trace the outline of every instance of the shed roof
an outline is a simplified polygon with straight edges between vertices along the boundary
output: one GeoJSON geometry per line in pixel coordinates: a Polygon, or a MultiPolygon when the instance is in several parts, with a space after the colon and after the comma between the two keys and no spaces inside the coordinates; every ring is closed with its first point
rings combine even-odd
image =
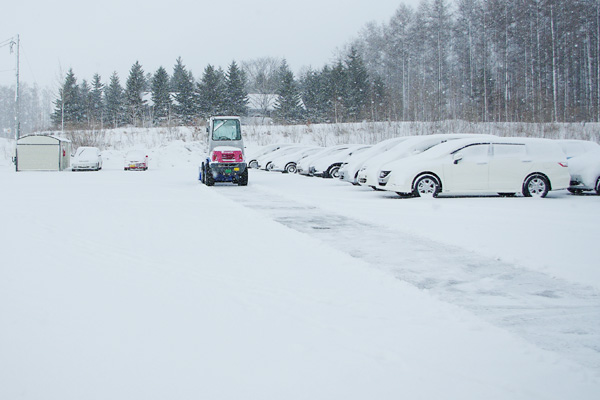
{"type": "Polygon", "coordinates": [[[68,139],[52,135],[37,135],[27,135],[23,136],[18,139],[17,144],[54,144],[58,145],[61,142],[67,142],[69,143],[72,142],[68,139]]]}

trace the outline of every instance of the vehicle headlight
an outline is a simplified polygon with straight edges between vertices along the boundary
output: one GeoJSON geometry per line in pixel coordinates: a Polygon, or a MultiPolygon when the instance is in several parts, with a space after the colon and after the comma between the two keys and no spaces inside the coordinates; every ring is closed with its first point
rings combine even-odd
{"type": "Polygon", "coordinates": [[[392,171],[385,171],[381,170],[379,174],[379,178],[383,179],[387,177],[391,172],[392,171]]]}

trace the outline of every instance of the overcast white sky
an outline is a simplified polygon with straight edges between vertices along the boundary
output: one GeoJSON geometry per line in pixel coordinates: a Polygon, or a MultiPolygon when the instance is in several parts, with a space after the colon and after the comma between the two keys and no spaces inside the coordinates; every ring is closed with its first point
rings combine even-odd
{"type": "MultiPolygon", "coordinates": [[[[84,0],[13,0],[1,4],[0,42],[20,33],[21,41],[21,81],[33,84],[56,86],[61,73],[72,67],[79,82],[83,79],[90,81],[94,73],[99,73],[106,83],[113,71],[117,70],[123,85],[133,63],[138,59],[146,72],[154,73],[161,64],[170,74],[177,58],[181,56],[186,66],[199,78],[208,63],[225,68],[234,60],[238,62],[266,56],[286,59],[295,72],[308,65],[318,68],[332,61],[335,50],[348,42],[370,21],[387,22],[402,3],[415,7],[421,0],[301,0],[292,2],[281,0],[229,0],[225,1],[185,0],[144,1],[116,0],[103,0],[91,2],[84,0]]],[[[11,85],[14,81],[15,57],[3,46],[0,50],[0,85],[11,85]]]]}

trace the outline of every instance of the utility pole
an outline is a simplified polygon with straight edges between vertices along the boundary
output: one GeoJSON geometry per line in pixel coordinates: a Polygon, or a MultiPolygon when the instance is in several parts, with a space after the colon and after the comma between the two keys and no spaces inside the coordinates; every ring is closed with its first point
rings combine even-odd
{"type": "Polygon", "coordinates": [[[16,42],[13,40],[11,43],[11,52],[12,50],[12,46],[16,44],[16,78],[15,101],[15,140],[18,140],[20,136],[20,101],[19,78],[19,61],[20,41],[19,34],[16,34],[16,42]]]}

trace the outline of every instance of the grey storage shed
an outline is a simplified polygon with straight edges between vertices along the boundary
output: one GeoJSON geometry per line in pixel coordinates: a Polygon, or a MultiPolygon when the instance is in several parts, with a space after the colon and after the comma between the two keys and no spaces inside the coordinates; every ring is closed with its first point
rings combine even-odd
{"type": "Polygon", "coordinates": [[[16,153],[16,171],[61,171],[70,167],[71,144],[70,140],[49,135],[29,135],[21,137],[17,140],[16,153]]]}

